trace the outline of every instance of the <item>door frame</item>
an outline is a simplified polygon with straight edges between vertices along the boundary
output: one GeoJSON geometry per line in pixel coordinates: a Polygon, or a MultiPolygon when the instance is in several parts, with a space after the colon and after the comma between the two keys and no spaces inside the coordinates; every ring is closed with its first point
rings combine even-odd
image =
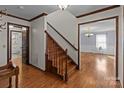
{"type": "Polygon", "coordinates": [[[119,35],[118,37],[119,33],[119,16],[112,16],[114,17],[109,17],[101,19],[89,21],[88,22],[80,23],[78,25],[78,50],[79,48],[78,55],[78,65],[81,70],[81,66],[80,55],[80,26],[86,24],[93,23],[106,20],[115,19],[116,23],[116,80],[118,80],[118,50],[119,52],[118,48],[118,44],[119,40],[118,42],[119,38],[118,39],[119,35]]]}
{"type": "Polygon", "coordinates": [[[7,22],[7,63],[9,63],[9,61],[11,57],[10,52],[11,52],[11,49],[9,50],[9,48],[11,48],[11,43],[10,42],[11,42],[11,39],[10,39],[11,38],[9,34],[9,25],[16,25],[16,26],[26,27],[28,29],[26,30],[27,31],[27,42],[28,44],[27,44],[28,46],[27,46],[27,52],[28,54],[27,54],[28,59],[27,61],[26,64],[29,64],[29,33],[31,32],[29,31],[29,26],[25,26],[26,25],[16,24],[16,23],[10,23],[10,22],[7,22]],[[9,42],[10,41],[10,42],[9,42]],[[9,57],[10,57],[10,58],[9,57]]]}

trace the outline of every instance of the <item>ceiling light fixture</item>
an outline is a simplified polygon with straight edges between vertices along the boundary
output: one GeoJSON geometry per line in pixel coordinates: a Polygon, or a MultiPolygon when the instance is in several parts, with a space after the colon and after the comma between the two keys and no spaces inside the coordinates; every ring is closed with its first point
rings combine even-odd
{"type": "Polygon", "coordinates": [[[93,33],[85,33],[86,38],[87,37],[90,37],[94,35],[93,33]]]}
{"type": "Polygon", "coordinates": [[[5,8],[4,10],[0,10],[0,32],[4,30],[5,28],[6,30],[6,22],[3,21],[3,15],[5,15],[6,17],[7,13],[7,9],[5,8]]]}
{"type": "Polygon", "coordinates": [[[83,34],[87,37],[90,37],[94,35],[91,31],[90,33],[90,28],[88,26],[88,29],[86,33],[83,34]]]}
{"type": "Polygon", "coordinates": [[[21,9],[24,9],[24,6],[20,6],[17,8],[21,9]]]}
{"type": "Polygon", "coordinates": [[[61,10],[65,10],[69,5],[58,5],[58,6],[61,10]]]}

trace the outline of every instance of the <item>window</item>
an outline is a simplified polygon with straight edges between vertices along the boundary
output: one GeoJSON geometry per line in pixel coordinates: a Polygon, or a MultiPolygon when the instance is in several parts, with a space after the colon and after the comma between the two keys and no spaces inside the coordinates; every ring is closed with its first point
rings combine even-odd
{"type": "Polygon", "coordinates": [[[106,34],[98,34],[100,35],[96,35],[96,48],[98,48],[100,50],[106,49],[106,34]]]}

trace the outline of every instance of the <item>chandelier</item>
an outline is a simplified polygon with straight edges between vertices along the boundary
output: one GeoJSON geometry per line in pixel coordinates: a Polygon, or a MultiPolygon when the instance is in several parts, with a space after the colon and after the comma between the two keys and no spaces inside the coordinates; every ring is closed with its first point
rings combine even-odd
{"type": "Polygon", "coordinates": [[[90,33],[90,27],[88,27],[88,29],[86,33],[83,34],[87,37],[90,37],[94,35],[91,31],[90,33]]]}
{"type": "Polygon", "coordinates": [[[4,10],[0,10],[0,31],[4,30],[5,28],[6,30],[6,22],[3,22],[3,16],[6,15],[7,15],[7,9],[2,9],[4,10]]]}
{"type": "Polygon", "coordinates": [[[69,5],[58,5],[58,6],[61,10],[65,10],[69,5]]]}

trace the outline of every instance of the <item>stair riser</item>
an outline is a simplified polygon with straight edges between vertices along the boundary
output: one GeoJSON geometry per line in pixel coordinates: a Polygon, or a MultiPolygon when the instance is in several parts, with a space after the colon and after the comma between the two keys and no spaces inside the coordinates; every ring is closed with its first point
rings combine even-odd
{"type": "Polygon", "coordinates": [[[66,81],[68,81],[68,79],[70,75],[69,75],[71,71],[69,72],[70,69],[73,70],[73,69],[69,68],[72,66],[72,67],[76,65],[69,65],[72,61],[68,56],[67,53],[67,51],[64,51],[53,39],[48,36],[47,37],[47,59],[46,57],[47,63],[45,64],[49,66],[45,66],[47,67],[47,71],[51,72],[58,75],[60,77],[66,81]],[[71,66],[69,67],[67,66],[71,66]]]}

